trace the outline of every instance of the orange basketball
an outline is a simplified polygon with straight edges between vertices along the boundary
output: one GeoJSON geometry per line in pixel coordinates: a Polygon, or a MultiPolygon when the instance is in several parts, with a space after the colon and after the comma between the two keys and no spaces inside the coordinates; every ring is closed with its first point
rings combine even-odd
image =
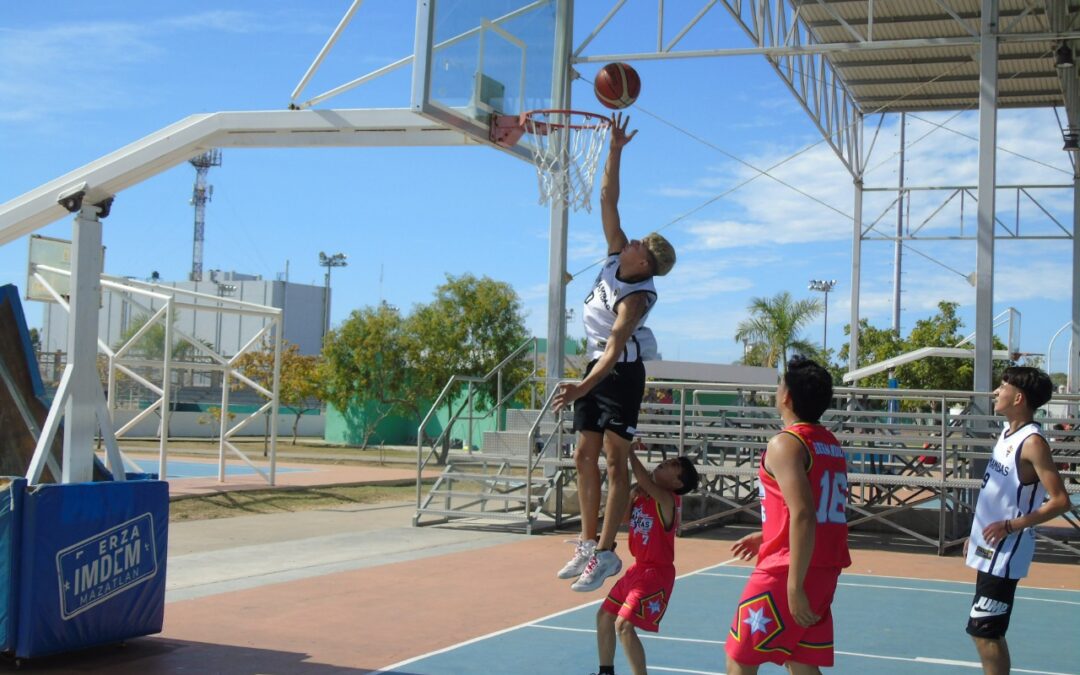
{"type": "Polygon", "coordinates": [[[611,109],[621,109],[632,105],[639,96],[641,85],[639,75],[630,65],[623,63],[611,63],[604,66],[598,73],[594,81],[594,93],[601,104],[611,109]]]}

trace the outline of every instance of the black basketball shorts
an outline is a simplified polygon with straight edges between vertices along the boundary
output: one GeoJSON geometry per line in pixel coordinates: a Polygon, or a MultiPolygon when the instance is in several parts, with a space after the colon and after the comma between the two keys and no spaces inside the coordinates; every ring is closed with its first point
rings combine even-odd
{"type": "MultiPolygon", "coordinates": [[[[600,433],[610,431],[630,441],[635,436],[639,412],[645,388],[646,375],[644,363],[639,360],[632,362],[619,362],[605,378],[584,396],[574,403],[574,432],[587,431],[600,433]]],[[[588,364],[585,374],[586,378],[596,364],[595,360],[588,364]]]]}
{"type": "Polygon", "coordinates": [[[1004,637],[1009,625],[1014,601],[1015,591],[1019,580],[999,577],[979,570],[976,585],[976,591],[970,612],[966,632],[974,637],[989,639],[999,639],[1004,637]]]}

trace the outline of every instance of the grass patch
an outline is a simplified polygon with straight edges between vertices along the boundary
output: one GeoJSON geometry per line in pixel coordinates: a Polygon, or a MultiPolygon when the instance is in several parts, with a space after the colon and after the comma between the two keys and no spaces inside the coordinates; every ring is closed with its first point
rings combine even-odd
{"type": "Polygon", "coordinates": [[[170,503],[170,522],[225,518],[248,515],[294,512],[347,505],[372,504],[395,501],[407,501],[415,498],[415,485],[402,486],[338,486],[283,489],[237,491],[190,497],[175,500],[170,503]]]}

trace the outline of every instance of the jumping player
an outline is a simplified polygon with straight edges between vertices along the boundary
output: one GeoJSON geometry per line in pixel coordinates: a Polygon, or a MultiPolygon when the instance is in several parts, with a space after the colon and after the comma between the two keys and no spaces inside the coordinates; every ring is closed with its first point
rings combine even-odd
{"type": "Polygon", "coordinates": [[[577,578],[572,590],[590,591],[600,587],[605,578],[620,572],[622,564],[614,549],[620,515],[626,510],[629,490],[627,458],[635,432],[646,379],[643,360],[655,357],[655,339],[643,323],[658,297],[651,277],[666,275],[676,262],[674,248],[656,232],[639,241],[628,239],[621,226],[618,208],[621,152],[638,131],[625,132],[630,118],[616,114],[612,119],[610,147],[600,191],[602,223],[609,254],[584,304],[583,317],[590,359],[582,383],[561,385],[552,405],[555,412],[574,402],[574,430],[579,433],[575,452],[582,531],[571,560],[558,572],[558,578],[577,578]],[[608,490],[605,515],[602,533],[598,533],[601,481],[598,458],[602,449],[607,460],[608,490]]]}
{"type": "Polygon", "coordinates": [[[725,645],[728,675],[753,675],[761,664],[769,662],[785,665],[793,675],[820,673],[819,666],[833,666],[833,625],[830,607],[841,570],[850,565],[846,511],[848,488],[845,454],[833,434],[818,423],[833,397],[831,375],[815,362],[796,357],[790,361],[776,392],[776,405],[785,427],[770,439],[759,469],[763,530],[743,537],[731,547],[734,554],[747,561],[757,554],[758,561],[742,594],[725,645]]]}
{"type": "Polygon", "coordinates": [[[650,474],[632,450],[629,459],[637,482],[626,516],[629,527],[629,547],[635,562],[611,590],[597,614],[597,641],[600,665],[598,675],[614,675],[615,640],[618,635],[634,675],[646,675],[645,650],[634,628],[656,633],[670,601],[675,578],[674,555],[675,534],[681,517],[681,496],[696,489],[699,482],[699,476],[692,462],[685,457],[673,457],[656,466],[650,474]]]}
{"type": "Polygon", "coordinates": [[[984,475],[969,539],[965,543],[966,564],[977,570],[976,590],[966,629],[974,641],[986,675],[1003,675],[1010,672],[1011,660],[1005,636],[1010,620],[1016,586],[1027,573],[1033,556],[1035,539],[1032,527],[1064,514],[1070,507],[1069,498],[1040,425],[1033,421],[1034,412],[1051,399],[1053,387],[1047,373],[1035,368],[1014,366],[1004,370],[1001,383],[994,393],[994,412],[1003,415],[1007,422],[998,439],[984,475]]]}

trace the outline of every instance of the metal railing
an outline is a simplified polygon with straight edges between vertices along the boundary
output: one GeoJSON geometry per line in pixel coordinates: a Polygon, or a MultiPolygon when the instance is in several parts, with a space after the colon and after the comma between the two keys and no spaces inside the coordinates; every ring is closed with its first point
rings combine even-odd
{"type": "Polygon", "coordinates": [[[463,416],[467,426],[466,438],[471,450],[473,435],[473,423],[494,417],[497,431],[501,425],[504,409],[524,387],[530,386],[530,400],[534,400],[535,390],[531,385],[542,380],[538,376],[538,339],[530,338],[520,345],[482,377],[453,375],[434,401],[418,427],[417,434],[417,487],[416,494],[417,508],[421,508],[423,473],[433,459],[437,459],[441,448],[449,449],[452,431],[463,416]],[[425,436],[428,425],[444,404],[455,400],[455,395],[460,394],[461,385],[466,385],[465,404],[449,416],[447,422],[425,450],[425,436]],[[508,392],[504,392],[504,373],[510,365],[532,348],[532,366],[530,372],[508,392]],[[477,418],[474,404],[474,392],[477,386],[490,384],[494,378],[496,389],[495,399],[492,405],[477,418]]]}

